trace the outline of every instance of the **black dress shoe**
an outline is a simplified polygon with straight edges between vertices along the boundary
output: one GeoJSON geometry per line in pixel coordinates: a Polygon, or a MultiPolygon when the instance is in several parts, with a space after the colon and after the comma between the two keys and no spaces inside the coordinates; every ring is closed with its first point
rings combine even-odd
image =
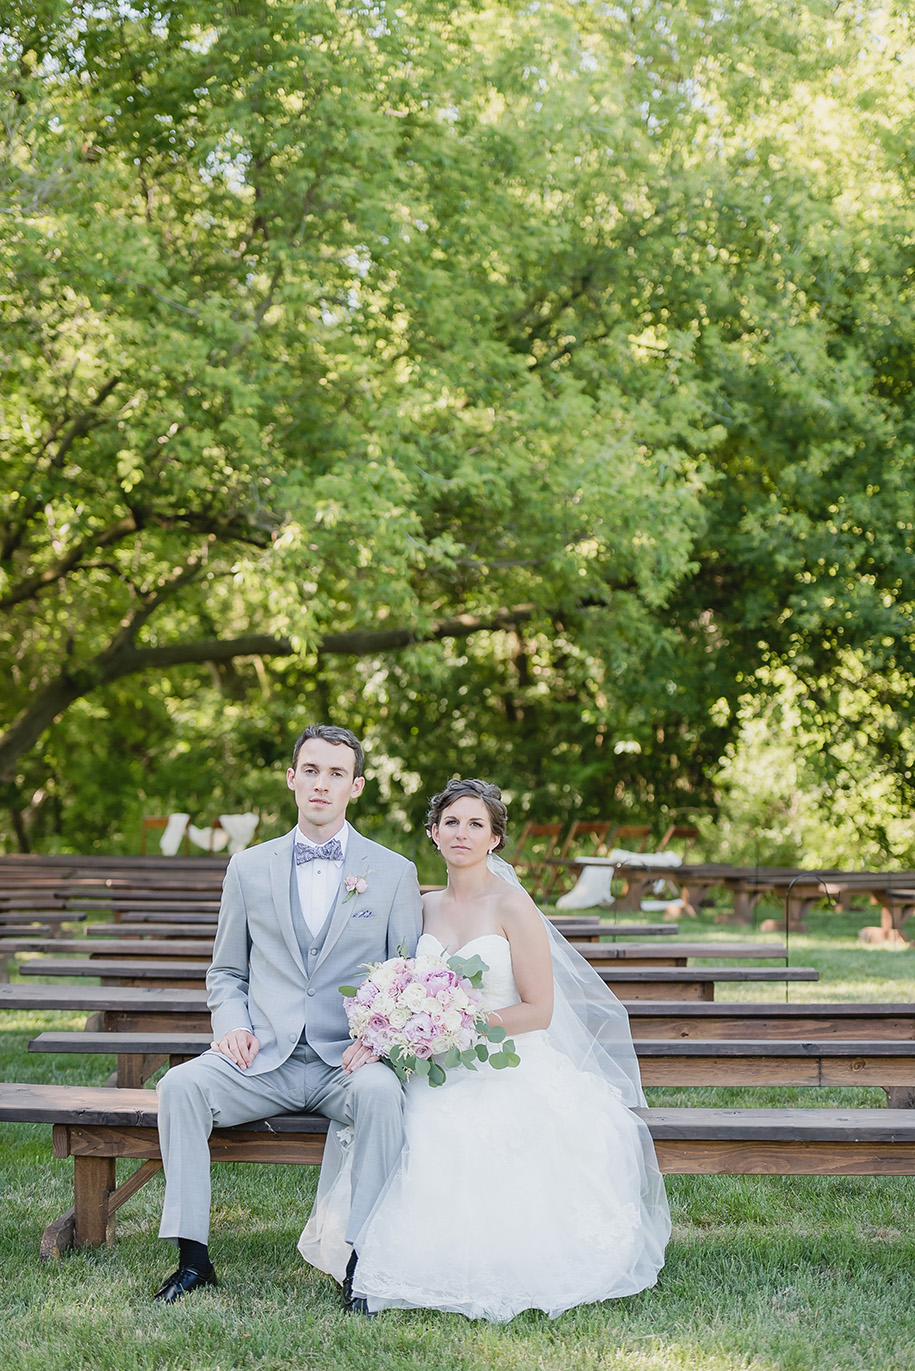
{"type": "Polygon", "coordinates": [[[355,1272],[358,1259],[357,1254],[353,1249],[349,1258],[342,1284],[342,1297],[344,1309],[348,1309],[353,1300],[353,1279],[355,1272]]]}
{"type": "Polygon", "coordinates": [[[375,1318],[380,1311],[371,1311],[368,1307],[367,1300],[362,1297],[351,1297],[349,1301],[345,1303],[344,1308],[347,1313],[365,1318],[375,1318]]]}
{"type": "Polygon", "coordinates": [[[180,1266],[165,1281],[153,1298],[157,1301],[168,1304],[174,1303],[184,1295],[196,1289],[207,1286],[217,1287],[216,1271],[211,1267],[206,1271],[199,1271],[189,1266],[180,1266]]]}
{"type": "Polygon", "coordinates": [[[353,1283],[358,1260],[357,1254],[354,1249],[348,1261],[342,1285],[343,1307],[345,1312],[367,1318],[375,1317],[377,1311],[370,1311],[365,1298],[354,1296],[353,1291],[353,1283]]]}

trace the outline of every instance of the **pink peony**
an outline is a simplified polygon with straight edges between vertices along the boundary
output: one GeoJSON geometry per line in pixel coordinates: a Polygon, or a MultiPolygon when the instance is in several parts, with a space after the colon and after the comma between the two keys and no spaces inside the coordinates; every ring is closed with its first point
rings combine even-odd
{"type": "Polygon", "coordinates": [[[441,991],[452,993],[459,983],[458,979],[454,973],[447,969],[430,971],[421,979],[430,996],[438,997],[441,991]]]}
{"type": "Polygon", "coordinates": [[[414,1049],[416,1055],[422,1056],[432,1055],[429,1049],[432,1041],[438,1034],[439,1030],[429,1013],[417,1013],[412,1017],[403,1030],[404,1035],[414,1049]]]}

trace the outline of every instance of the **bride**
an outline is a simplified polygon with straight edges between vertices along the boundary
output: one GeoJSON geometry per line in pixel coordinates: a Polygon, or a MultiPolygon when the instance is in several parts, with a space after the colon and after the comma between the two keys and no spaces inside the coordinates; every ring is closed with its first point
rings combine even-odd
{"type": "MultiPolygon", "coordinates": [[[[513,1040],[522,1064],[509,1070],[454,1068],[438,1089],[421,1077],[412,1078],[405,1091],[405,1144],[402,1159],[351,1251],[343,1242],[351,1166],[346,1130],[330,1130],[315,1207],[298,1246],[306,1260],[350,1284],[357,1309],[371,1313],[388,1307],[437,1309],[502,1322],[531,1307],[555,1317],[576,1305],[633,1294],[655,1283],[671,1228],[667,1201],[648,1129],[629,1107],[644,1103],[626,1012],[593,970],[544,919],[507,864],[493,854],[504,845],[507,817],[498,788],[477,779],[452,780],[430,803],[427,830],[446,861],[448,885],[424,898],[424,928],[416,952],[478,954],[485,963],[483,1005],[513,1040]]],[[[349,1071],[374,1058],[356,1042],[343,1057],[349,1071]]]]}

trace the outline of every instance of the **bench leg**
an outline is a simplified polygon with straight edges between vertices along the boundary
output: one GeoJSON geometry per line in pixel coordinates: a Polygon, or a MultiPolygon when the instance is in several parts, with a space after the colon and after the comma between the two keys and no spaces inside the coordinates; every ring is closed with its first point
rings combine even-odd
{"type": "Polygon", "coordinates": [[[73,1245],[77,1247],[108,1245],[113,1242],[114,1230],[114,1219],[109,1213],[109,1198],[116,1187],[116,1163],[113,1157],[74,1156],[74,1199],[75,1223],[73,1245]]]}
{"type": "Polygon", "coordinates": [[[40,1260],[59,1260],[63,1252],[74,1246],[75,1230],[75,1209],[71,1208],[46,1228],[42,1236],[40,1246],[40,1260]]]}

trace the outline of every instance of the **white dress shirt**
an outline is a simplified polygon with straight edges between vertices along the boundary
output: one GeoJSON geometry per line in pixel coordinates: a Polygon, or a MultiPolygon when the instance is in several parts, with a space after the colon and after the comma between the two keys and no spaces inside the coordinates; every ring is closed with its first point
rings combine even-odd
{"type": "MultiPolygon", "coordinates": [[[[319,859],[295,865],[299,900],[306,924],[313,938],[319,934],[327,918],[341,884],[344,860],[334,861],[319,859]]],[[[338,838],[345,859],[350,825],[345,821],[338,833],[329,836],[338,838]]],[[[321,844],[312,843],[298,828],[295,835],[295,846],[314,847],[323,845],[329,838],[323,839],[321,844]]]]}

